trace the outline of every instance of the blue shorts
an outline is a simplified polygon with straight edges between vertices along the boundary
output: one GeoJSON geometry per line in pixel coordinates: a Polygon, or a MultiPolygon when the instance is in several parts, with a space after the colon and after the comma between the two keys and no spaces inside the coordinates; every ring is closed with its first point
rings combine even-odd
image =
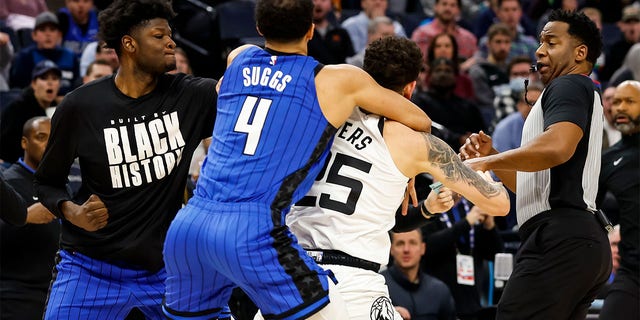
{"type": "Polygon", "coordinates": [[[135,306],[149,319],[164,319],[161,307],[164,291],[165,270],[163,269],[156,273],[144,270],[133,270],[120,267],[76,253],[60,250],[58,254],[59,261],[55,267],[53,282],[51,286],[44,318],[45,320],[70,319],[124,319],[135,306]]]}
{"type": "Polygon", "coordinates": [[[328,277],[326,272],[312,260],[298,244],[297,240],[285,225],[279,222],[279,213],[274,213],[275,227],[270,209],[267,205],[254,203],[239,203],[227,204],[207,201],[194,196],[185,207],[179,211],[168,231],[164,248],[164,256],[167,273],[164,312],[171,319],[214,319],[227,304],[234,287],[239,286],[261,310],[265,319],[303,319],[318,311],[328,304],[328,277]]]}

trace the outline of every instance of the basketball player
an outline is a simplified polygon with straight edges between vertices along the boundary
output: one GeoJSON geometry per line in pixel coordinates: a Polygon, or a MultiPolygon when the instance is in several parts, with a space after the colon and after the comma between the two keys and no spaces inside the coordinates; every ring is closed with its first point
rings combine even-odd
{"type": "Polygon", "coordinates": [[[325,162],[334,133],[345,121],[357,105],[407,124],[417,130],[429,131],[430,121],[418,107],[390,90],[382,88],[366,73],[359,68],[347,65],[323,66],[307,55],[307,44],[315,30],[312,23],[313,5],[312,0],[259,0],[256,4],[257,28],[266,40],[264,49],[253,46],[243,46],[231,52],[226,71],[220,85],[217,117],[211,145],[200,175],[194,196],[178,214],[168,230],[164,252],[167,271],[165,314],[170,318],[217,318],[235,286],[241,287],[262,311],[266,319],[347,319],[337,297],[328,298],[331,274],[319,267],[302,249],[283,222],[290,206],[304,196],[325,162]]]}
{"type": "MultiPolygon", "coordinates": [[[[346,302],[350,319],[391,319],[387,314],[393,311],[384,277],[378,273],[381,265],[387,263],[390,247],[389,231],[394,227],[396,211],[402,200],[407,179],[421,173],[429,173],[444,185],[461,194],[492,215],[505,215],[509,209],[509,198],[502,184],[487,181],[479,174],[466,167],[447,144],[430,134],[417,132],[397,122],[364,112],[357,108],[335,135],[329,159],[306,197],[296,204],[285,220],[301,245],[322,266],[333,271],[339,282],[336,287],[346,302]]],[[[388,37],[373,42],[366,50],[363,68],[380,84],[409,99],[414,89],[421,65],[422,55],[417,45],[409,39],[398,37],[388,37]]],[[[426,201],[421,206],[423,215],[413,226],[405,225],[407,230],[419,226],[431,212],[445,212],[454,203],[450,198],[449,207],[433,208],[438,203],[426,201]]],[[[395,319],[402,320],[397,313],[395,319]]],[[[433,190],[428,199],[435,195],[433,190]]],[[[400,215],[398,219],[408,218],[400,215]]]]}
{"type": "Polygon", "coordinates": [[[212,132],[216,108],[216,80],[164,74],[175,67],[174,45],[168,20],[174,16],[170,5],[164,0],[117,0],[100,14],[100,37],[117,52],[121,65],[116,75],[99,79],[68,94],[59,106],[52,120],[52,131],[46,152],[36,174],[39,200],[53,213],[62,219],[61,245],[44,319],[123,319],[136,306],[149,319],[163,319],[161,307],[165,275],[162,257],[162,246],[167,228],[180,207],[191,156],[198,143],[212,132]],[[77,156],[82,169],[82,184],[77,199],[71,199],[65,188],[69,168],[77,156]]]}

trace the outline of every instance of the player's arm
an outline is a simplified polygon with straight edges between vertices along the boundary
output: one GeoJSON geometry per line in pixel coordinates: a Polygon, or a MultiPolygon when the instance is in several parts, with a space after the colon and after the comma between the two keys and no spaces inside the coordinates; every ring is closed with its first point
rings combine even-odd
{"type": "Polygon", "coordinates": [[[435,180],[440,181],[446,186],[465,197],[481,209],[491,215],[497,215],[504,216],[509,212],[510,204],[507,192],[503,185],[477,173],[465,165],[450,147],[440,139],[430,134],[422,133],[418,133],[421,137],[423,141],[421,145],[415,146],[419,150],[423,150],[423,153],[418,153],[419,161],[417,162],[421,169],[432,174],[435,180]]]}
{"type": "Polygon", "coordinates": [[[466,162],[472,169],[483,171],[490,170],[503,171],[512,171],[533,172],[548,169],[564,163],[572,157],[583,134],[582,129],[574,123],[565,121],[566,122],[558,122],[549,126],[545,131],[536,138],[528,143],[518,148],[480,158],[471,159],[466,162]]]}
{"type": "Polygon", "coordinates": [[[13,187],[6,182],[0,170],[0,201],[3,203],[0,207],[0,219],[9,224],[17,226],[21,226],[25,224],[27,215],[27,205],[21,196],[17,193],[13,187]]]}
{"type": "Polygon", "coordinates": [[[36,191],[40,201],[47,209],[57,217],[65,219],[71,223],[88,231],[94,231],[105,226],[108,218],[108,213],[102,201],[95,195],[91,195],[85,203],[80,205],[73,202],[66,186],[70,167],[76,156],[76,150],[80,133],[73,131],[81,121],[75,108],[74,97],[72,93],[58,107],[52,119],[51,134],[42,160],[35,174],[35,181],[36,191]]]}
{"type": "Polygon", "coordinates": [[[399,122],[417,131],[431,132],[431,120],[418,106],[394,91],[381,87],[369,74],[356,66],[344,65],[326,65],[316,77],[316,84],[319,100],[321,106],[333,106],[329,109],[323,109],[327,118],[334,126],[339,127],[344,120],[352,113],[354,106],[359,106],[365,110],[399,122]]]}

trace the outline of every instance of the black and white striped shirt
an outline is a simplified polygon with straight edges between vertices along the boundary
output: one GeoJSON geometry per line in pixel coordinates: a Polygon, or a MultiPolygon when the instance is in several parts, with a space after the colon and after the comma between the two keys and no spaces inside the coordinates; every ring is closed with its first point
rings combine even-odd
{"type": "Polygon", "coordinates": [[[573,156],[566,162],[552,168],[535,172],[517,172],[517,217],[519,226],[537,214],[551,209],[562,208],[570,208],[596,211],[595,199],[598,187],[598,178],[600,169],[603,122],[603,111],[600,92],[591,79],[583,75],[565,75],[552,80],[547,86],[526,119],[523,130],[521,145],[529,143],[553,124],[560,122],[570,122],[579,126],[584,132],[573,156]]]}

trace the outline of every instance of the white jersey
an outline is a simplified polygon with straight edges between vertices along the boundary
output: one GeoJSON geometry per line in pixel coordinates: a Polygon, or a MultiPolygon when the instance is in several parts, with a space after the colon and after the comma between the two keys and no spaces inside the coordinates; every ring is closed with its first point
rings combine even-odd
{"type": "Polygon", "coordinates": [[[367,115],[357,107],[348,120],[337,132],[326,164],[306,196],[293,207],[286,217],[286,223],[298,239],[299,244],[306,249],[338,250],[355,257],[384,265],[388,262],[390,247],[388,232],[395,224],[395,214],[403,198],[408,179],[396,166],[382,136],[383,119],[376,115],[367,115]]]}

